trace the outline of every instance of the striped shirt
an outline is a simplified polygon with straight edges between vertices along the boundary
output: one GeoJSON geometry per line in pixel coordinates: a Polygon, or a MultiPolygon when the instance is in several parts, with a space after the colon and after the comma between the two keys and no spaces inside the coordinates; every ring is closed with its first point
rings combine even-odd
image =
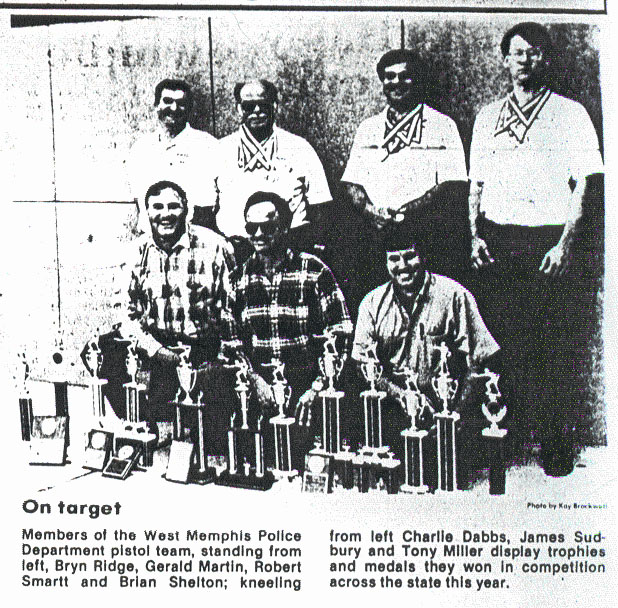
{"type": "Polygon", "coordinates": [[[285,257],[277,268],[271,280],[267,276],[262,261],[255,255],[233,274],[234,291],[230,296],[224,316],[228,318],[224,326],[223,340],[236,349],[243,348],[254,366],[270,362],[273,357],[296,366],[309,366],[314,365],[321,350],[321,342],[317,351],[312,336],[332,332],[343,336],[343,349],[347,352],[353,328],[343,295],[330,269],[318,258],[309,254],[294,252],[288,249],[285,257]]]}

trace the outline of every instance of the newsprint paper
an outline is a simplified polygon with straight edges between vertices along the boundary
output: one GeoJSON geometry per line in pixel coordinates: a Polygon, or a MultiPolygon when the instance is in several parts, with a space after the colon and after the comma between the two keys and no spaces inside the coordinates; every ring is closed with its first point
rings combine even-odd
{"type": "MultiPolygon", "coordinates": [[[[610,607],[616,599],[616,360],[615,155],[615,25],[610,3],[594,0],[351,1],[263,2],[216,3],[3,3],[1,12],[3,199],[2,348],[3,421],[2,584],[5,606],[207,605],[466,606],[474,605],[610,607]],[[192,207],[219,205],[218,218],[236,203],[244,233],[245,180],[268,173],[258,191],[292,188],[288,202],[299,212],[323,206],[302,246],[333,271],[359,335],[362,296],[389,280],[400,293],[376,248],[381,234],[369,218],[381,213],[392,224],[408,220],[404,203],[446,187],[423,237],[434,241],[426,263],[451,296],[417,301],[415,307],[436,305],[469,365],[475,351],[492,374],[478,380],[469,406],[450,416],[460,392],[447,344],[426,325],[406,348],[432,348],[437,362],[428,381],[434,415],[425,410],[416,432],[401,406],[379,410],[371,380],[389,373],[388,357],[322,398],[326,384],[317,382],[310,438],[293,475],[276,474],[288,461],[274,459],[272,424],[266,416],[242,429],[242,373],[228,372],[225,391],[205,390],[201,436],[193,411],[170,446],[175,405],[166,424],[147,426],[148,358],[143,351],[115,339],[129,323],[125,307],[138,238],[152,238],[141,179],[164,180],[175,163],[192,207]],[[489,255],[508,238],[518,243],[512,267],[488,296],[488,270],[472,268],[468,192],[481,222],[494,228],[489,255]],[[126,371],[114,394],[106,347],[139,368],[132,389],[126,371]],[[534,247],[530,234],[555,240],[544,248],[531,280],[514,268],[534,247]],[[549,286],[548,314],[532,319],[538,303],[526,290],[532,280],[549,286]],[[191,124],[176,142],[160,138],[173,116],[191,124]],[[265,78],[278,88],[277,105],[268,85],[234,92],[236,83],[265,78]],[[188,82],[193,96],[169,83],[155,96],[155,85],[167,77],[188,82]],[[384,52],[405,48],[423,63],[401,54],[375,70],[384,52]],[[327,430],[322,413],[323,399],[341,411],[327,430]],[[250,113],[266,116],[264,137],[251,124],[250,113]],[[541,25],[521,30],[500,46],[509,28],[530,22],[541,25]],[[472,438],[465,423],[480,419],[472,438]],[[422,435],[424,462],[414,450],[422,435]],[[411,107],[401,101],[408,94],[417,96],[411,107]],[[462,474],[462,461],[477,463],[462,474]]],[[[372,328],[379,356],[404,327],[372,328]]],[[[193,277],[178,287],[181,305],[162,321],[184,324],[183,290],[192,288],[193,277]]],[[[326,380],[342,349],[324,350],[321,369],[326,380]]],[[[296,421],[278,431],[278,442],[298,439],[296,421]]],[[[418,399],[413,380],[398,379],[399,394],[418,399]]],[[[181,384],[191,386],[191,364],[181,362],[181,384]]],[[[148,270],[164,283],[170,268],[164,264],[148,270]]],[[[163,189],[182,207],[178,192],[163,189]]]]}

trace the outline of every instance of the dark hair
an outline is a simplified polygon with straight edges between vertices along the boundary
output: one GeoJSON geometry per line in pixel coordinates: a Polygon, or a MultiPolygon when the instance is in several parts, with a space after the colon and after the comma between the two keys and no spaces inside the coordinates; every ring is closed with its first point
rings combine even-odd
{"type": "Polygon", "coordinates": [[[278,90],[276,86],[271,82],[264,79],[260,79],[255,81],[240,82],[235,85],[233,93],[236,104],[241,103],[241,91],[244,86],[253,82],[258,82],[263,88],[266,95],[267,99],[270,103],[278,103],[278,90]]]}
{"type": "Polygon", "coordinates": [[[509,53],[511,40],[516,36],[520,36],[522,38],[532,46],[540,48],[545,55],[551,53],[553,46],[551,38],[547,29],[543,26],[534,22],[524,22],[516,25],[509,29],[503,36],[500,46],[502,54],[505,58],[509,53]]]}
{"type": "Polygon", "coordinates": [[[425,64],[416,53],[408,49],[394,49],[386,52],[380,59],[376,68],[380,80],[383,81],[385,70],[389,66],[401,63],[405,63],[409,64],[417,81],[422,80],[426,75],[427,70],[425,64]]]}
{"type": "Polygon", "coordinates": [[[163,190],[170,189],[176,192],[179,196],[184,207],[187,207],[187,197],[185,191],[177,184],[171,181],[163,180],[152,184],[148,189],[145,196],[145,204],[148,208],[148,202],[150,197],[159,195],[163,190]]]}
{"type": "Polygon", "coordinates": [[[187,105],[190,109],[193,99],[192,91],[189,84],[183,80],[177,79],[164,79],[156,85],[155,90],[154,103],[155,107],[159,104],[162,92],[165,89],[174,91],[179,90],[184,91],[187,105]]]}
{"type": "Polygon", "coordinates": [[[381,239],[383,250],[387,253],[393,251],[405,250],[413,247],[421,259],[425,259],[425,249],[422,243],[423,239],[414,231],[410,229],[409,224],[406,223],[402,224],[396,224],[388,226],[382,233],[381,239]]]}
{"type": "Polygon", "coordinates": [[[256,204],[264,202],[270,202],[274,205],[279,217],[286,229],[290,227],[292,220],[292,213],[288,203],[280,196],[272,192],[268,192],[258,191],[251,195],[247,200],[244,211],[244,217],[246,219],[249,208],[256,204]]]}

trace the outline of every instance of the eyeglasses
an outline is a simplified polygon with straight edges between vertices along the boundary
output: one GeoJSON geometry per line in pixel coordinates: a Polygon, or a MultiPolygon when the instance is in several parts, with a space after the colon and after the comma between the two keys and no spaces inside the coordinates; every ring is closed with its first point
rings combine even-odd
{"type": "Polygon", "coordinates": [[[272,104],[267,101],[244,101],[240,103],[243,113],[248,114],[252,113],[257,106],[258,111],[261,112],[268,113],[272,108],[272,104]]]}
{"type": "Polygon", "coordinates": [[[272,236],[277,230],[279,223],[275,220],[276,221],[262,222],[261,223],[255,222],[246,222],[245,225],[246,232],[251,236],[254,236],[257,232],[258,228],[260,228],[263,235],[268,236],[272,236]]]}

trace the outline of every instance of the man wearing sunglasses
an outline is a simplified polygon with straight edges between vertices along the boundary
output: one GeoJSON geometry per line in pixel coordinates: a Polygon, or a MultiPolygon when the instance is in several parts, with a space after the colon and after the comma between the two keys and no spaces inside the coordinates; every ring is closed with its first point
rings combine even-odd
{"type": "Polygon", "coordinates": [[[574,467],[574,421],[582,400],[575,394],[568,397],[573,375],[573,357],[582,357],[571,345],[584,331],[577,304],[590,296],[573,280],[583,273],[579,236],[582,224],[584,196],[590,176],[603,171],[597,133],[583,105],[555,93],[550,85],[552,40],[546,28],[536,23],[520,23],[506,31],[501,43],[503,63],[512,87],[511,93],[481,109],[474,126],[470,157],[470,191],[469,202],[473,268],[477,271],[477,299],[488,326],[502,345],[511,375],[513,395],[510,399],[521,443],[528,442],[532,428],[541,442],[542,464],[548,476],[568,475],[574,467]]]}
{"type": "Polygon", "coordinates": [[[248,236],[244,226],[243,207],[249,196],[258,191],[273,191],[287,202],[292,213],[291,227],[295,234],[303,233],[310,223],[315,223],[323,205],[332,199],[321,162],[311,145],[304,139],[275,125],[278,103],[278,92],[276,86],[266,80],[254,80],[237,84],[234,90],[237,113],[241,123],[239,130],[221,139],[217,154],[218,162],[217,176],[213,185],[212,202],[216,209],[216,220],[218,229],[227,236],[248,236]]]}
{"type": "Polygon", "coordinates": [[[452,119],[428,105],[428,69],[415,53],[406,48],[386,52],[376,66],[387,105],[382,112],[363,121],[358,128],[342,180],[344,192],[353,209],[351,216],[359,225],[357,231],[361,234],[354,269],[354,282],[358,287],[357,300],[386,279],[383,266],[374,264],[375,257],[380,255],[379,230],[393,223],[406,222],[424,242],[431,262],[443,273],[451,274],[458,264],[452,258],[462,247],[458,239],[464,235],[464,231],[456,229],[457,200],[461,201],[461,216],[465,219],[465,192],[467,177],[464,152],[457,126],[452,119]]]}
{"type": "Polygon", "coordinates": [[[193,105],[193,97],[191,88],[184,80],[164,79],[156,85],[154,93],[154,105],[158,121],[155,130],[139,137],[132,146],[127,163],[128,179],[133,197],[137,200],[139,216],[139,228],[147,234],[151,231],[145,207],[145,195],[149,186],[157,180],[168,179],[180,185],[186,193],[189,210],[189,219],[202,225],[207,225],[213,221],[207,217],[210,203],[205,198],[212,176],[209,177],[208,168],[212,165],[217,139],[207,132],[194,129],[189,123],[193,105]],[[198,211],[194,213],[194,207],[198,207],[198,211]]]}
{"type": "MultiPolygon", "coordinates": [[[[268,416],[275,413],[271,385],[273,373],[273,358],[285,364],[285,376],[292,389],[290,414],[295,412],[302,427],[311,419],[311,408],[324,385],[318,365],[323,343],[315,336],[335,335],[340,358],[345,357],[353,328],[344,298],[329,268],[315,256],[288,248],[289,229],[293,218],[288,202],[273,192],[257,192],[247,199],[244,211],[245,227],[255,251],[242,267],[235,270],[232,276],[234,287],[223,315],[225,321],[223,337],[225,348],[247,356],[253,370],[253,382],[260,409],[268,416]]],[[[303,448],[294,456],[296,468],[302,465],[303,448]]]]}

